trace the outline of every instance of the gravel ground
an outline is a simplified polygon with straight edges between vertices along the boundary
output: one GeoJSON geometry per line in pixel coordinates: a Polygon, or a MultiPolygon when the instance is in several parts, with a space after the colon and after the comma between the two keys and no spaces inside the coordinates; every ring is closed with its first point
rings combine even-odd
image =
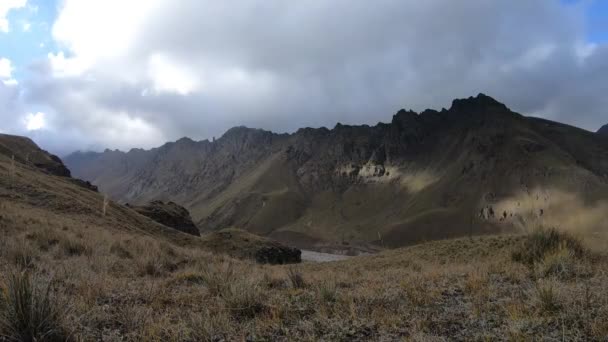
{"type": "Polygon", "coordinates": [[[344,260],[350,258],[349,256],[343,255],[324,253],[306,250],[302,250],[302,256],[301,254],[302,261],[317,262],[326,262],[344,260]]]}

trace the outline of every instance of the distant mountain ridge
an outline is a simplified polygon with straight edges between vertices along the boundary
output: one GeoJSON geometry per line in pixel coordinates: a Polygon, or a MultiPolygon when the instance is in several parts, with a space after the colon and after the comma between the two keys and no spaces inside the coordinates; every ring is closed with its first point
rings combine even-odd
{"type": "Polygon", "coordinates": [[[605,125],[599,129],[597,133],[601,135],[608,136],[608,124],[606,125],[605,125]]]}
{"type": "MultiPolygon", "coordinates": [[[[354,126],[338,124],[333,128],[303,128],[292,134],[276,134],[265,130],[235,127],[213,142],[207,140],[198,142],[185,138],[148,151],[137,149],[127,152],[75,153],[64,159],[74,174],[92,182],[116,199],[132,203],[143,203],[153,200],[170,200],[187,207],[200,229],[211,231],[233,226],[303,246],[326,245],[376,244],[398,246],[422,240],[520,229],[538,220],[563,222],[564,198],[576,200],[576,210],[591,210],[608,196],[608,143],[595,134],[570,126],[542,119],[525,117],[511,111],[503,104],[481,93],[476,97],[454,100],[450,109],[424,111],[420,114],[402,109],[388,122],[373,126],[354,126]]],[[[589,222],[589,229],[604,229],[603,223],[589,222]]]]}

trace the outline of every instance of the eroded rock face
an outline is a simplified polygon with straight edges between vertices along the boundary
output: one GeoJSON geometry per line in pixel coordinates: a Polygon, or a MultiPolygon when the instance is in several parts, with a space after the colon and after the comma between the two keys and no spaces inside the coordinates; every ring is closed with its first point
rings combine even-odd
{"type": "Polygon", "coordinates": [[[267,264],[288,264],[297,263],[301,262],[301,250],[294,248],[286,246],[270,246],[268,247],[263,247],[258,250],[255,255],[255,258],[258,263],[267,264]]]}
{"type": "Polygon", "coordinates": [[[200,232],[194,223],[187,209],[173,202],[153,201],[146,205],[142,206],[132,206],[128,204],[126,205],[128,206],[137,212],[154,220],[166,226],[183,232],[191,235],[200,236],[200,232]]]}

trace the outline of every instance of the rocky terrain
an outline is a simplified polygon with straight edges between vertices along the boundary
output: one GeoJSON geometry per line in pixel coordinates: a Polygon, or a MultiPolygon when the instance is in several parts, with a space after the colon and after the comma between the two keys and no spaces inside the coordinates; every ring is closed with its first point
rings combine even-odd
{"type": "Polygon", "coordinates": [[[185,138],[148,151],[136,149],[126,152],[115,151],[76,153],[67,157],[66,162],[74,174],[99,186],[101,190],[120,202],[143,203],[153,200],[173,201],[189,209],[195,222],[202,231],[213,231],[234,226],[256,234],[286,241],[299,247],[318,250],[328,246],[346,246],[357,250],[375,246],[396,247],[433,239],[517,231],[536,223],[556,225],[567,224],[570,217],[583,216],[589,219],[578,224],[581,229],[592,231],[606,228],[606,199],[608,195],[608,142],[596,134],[548,120],[526,117],[511,111],[503,104],[481,93],[476,97],[454,100],[450,108],[439,111],[429,110],[419,113],[403,110],[395,114],[390,122],[371,126],[350,126],[338,124],[333,128],[305,128],[291,134],[278,134],[258,129],[235,127],[215,141],[195,141],[185,138]]]}
{"type": "Polygon", "coordinates": [[[126,206],[145,216],[150,218],[157,222],[185,233],[197,236],[200,236],[200,232],[193,222],[187,209],[172,202],[152,201],[146,205],[140,206],[132,206],[126,203],[126,206]]]}

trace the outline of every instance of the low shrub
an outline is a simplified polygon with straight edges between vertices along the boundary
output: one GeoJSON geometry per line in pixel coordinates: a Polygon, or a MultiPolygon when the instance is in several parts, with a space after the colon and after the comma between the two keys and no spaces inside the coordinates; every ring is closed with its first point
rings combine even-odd
{"type": "Polygon", "coordinates": [[[512,253],[512,260],[531,266],[538,262],[542,261],[547,255],[556,253],[559,251],[567,251],[575,258],[580,258],[585,254],[585,250],[580,240],[569,234],[564,232],[560,232],[555,229],[539,229],[529,235],[522,245],[512,253]]]}
{"type": "Polygon", "coordinates": [[[297,289],[301,289],[306,287],[306,282],[302,274],[297,268],[293,267],[292,267],[287,270],[287,275],[291,284],[293,288],[297,289]]]}

